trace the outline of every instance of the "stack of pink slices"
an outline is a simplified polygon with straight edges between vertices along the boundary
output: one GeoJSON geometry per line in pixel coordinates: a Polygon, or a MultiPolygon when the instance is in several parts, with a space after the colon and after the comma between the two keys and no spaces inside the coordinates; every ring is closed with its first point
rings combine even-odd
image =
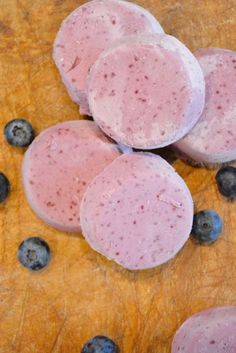
{"type": "Polygon", "coordinates": [[[191,231],[193,216],[193,201],[185,182],[167,162],[159,156],[149,152],[133,152],[132,148],[147,150],[172,145],[184,156],[199,163],[221,163],[236,159],[236,53],[230,50],[218,49],[202,49],[194,56],[186,46],[173,36],[165,34],[160,24],[148,11],[137,5],[123,0],[91,0],[73,11],[63,22],[54,42],[53,57],[67,90],[73,101],[80,105],[81,114],[91,115],[95,121],[80,120],[61,123],[51,127],[40,134],[33,142],[26,153],[23,165],[23,182],[27,198],[32,208],[43,221],[60,230],[71,232],[82,232],[92,248],[126,268],[132,270],[152,268],[173,258],[186,242],[191,231]]]}

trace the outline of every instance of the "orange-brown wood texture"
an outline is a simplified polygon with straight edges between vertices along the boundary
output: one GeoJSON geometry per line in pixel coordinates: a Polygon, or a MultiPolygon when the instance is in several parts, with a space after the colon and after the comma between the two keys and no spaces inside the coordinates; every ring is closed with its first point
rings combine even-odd
{"type": "MultiPolygon", "coordinates": [[[[174,164],[177,170],[185,179],[192,193],[197,210],[213,208],[223,217],[225,225],[221,239],[209,247],[196,246],[190,239],[178,255],[170,262],[158,268],[142,272],[130,272],[92,251],[81,235],[71,235],[52,229],[39,220],[27,204],[21,184],[21,165],[24,151],[10,146],[5,143],[2,131],[5,124],[14,117],[23,116],[30,120],[38,132],[58,122],[80,118],[77,106],[71,102],[61,81],[52,59],[52,42],[63,18],[84,1],[76,0],[0,0],[0,169],[9,177],[12,187],[10,197],[0,208],[0,353],[78,353],[86,340],[97,333],[110,336],[120,345],[121,353],[170,353],[173,335],[181,323],[189,316],[196,312],[215,305],[236,305],[236,204],[226,202],[218,193],[214,178],[215,171],[192,167],[178,159],[174,164]],[[17,259],[17,249],[23,239],[34,235],[46,238],[54,254],[49,267],[40,273],[31,273],[20,265],[17,259]]],[[[199,47],[218,46],[236,50],[236,0],[137,0],[137,3],[149,9],[160,21],[167,33],[175,35],[194,51],[199,47]]]]}

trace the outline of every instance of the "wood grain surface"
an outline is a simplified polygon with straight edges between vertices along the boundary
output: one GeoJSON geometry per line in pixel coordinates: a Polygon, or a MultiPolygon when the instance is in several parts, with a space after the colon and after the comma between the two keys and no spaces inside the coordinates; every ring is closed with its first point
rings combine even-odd
{"type": "MultiPolygon", "coordinates": [[[[170,353],[171,342],[176,329],[187,317],[200,310],[216,305],[236,305],[236,204],[226,202],[219,194],[214,180],[215,172],[200,168],[194,168],[179,160],[173,164],[185,179],[192,192],[197,210],[212,208],[219,212],[225,223],[224,231],[220,240],[210,247],[199,247],[189,240],[183,250],[172,261],[156,269],[140,272],[129,272],[91,250],[81,235],[72,235],[57,231],[43,224],[30,209],[24,196],[21,183],[21,164],[24,151],[11,147],[5,143],[2,132],[4,125],[12,118],[22,116],[30,120],[38,132],[57,122],[80,118],[77,107],[68,97],[51,57],[53,39],[63,18],[84,1],[74,0],[0,0],[0,168],[10,179],[12,190],[9,198],[0,208],[0,353],[78,353],[86,340],[96,334],[108,335],[118,342],[122,353],[170,353]],[[40,273],[31,273],[20,265],[16,255],[21,240],[34,235],[47,239],[54,254],[48,268],[40,273]]],[[[199,47],[218,46],[236,50],[236,0],[137,0],[137,3],[149,9],[160,21],[167,33],[175,35],[194,51],[199,47]]]]}

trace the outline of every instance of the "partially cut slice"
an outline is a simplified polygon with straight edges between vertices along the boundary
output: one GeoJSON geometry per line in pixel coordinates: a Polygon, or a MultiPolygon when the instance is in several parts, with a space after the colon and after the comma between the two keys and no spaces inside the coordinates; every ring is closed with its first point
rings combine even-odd
{"type": "Polygon", "coordinates": [[[88,104],[87,99],[86,81],[89,70],[103,50],[109,47],[115,40],[131,34],[146,32],[152,32],[163,33],[163,30],[158,21],[146,10],[139,6],[128,1],[116,0],[93,0],[82,5],[72,12],[63,22],[54,42],[53,56],[67,90],[73,101],[80,104],[80,113],[91,115],[88,104]]]}
{"type": "Polygon", "coordinates": [[[143,34],[124,38],[117,42],[106,51],[102,53],[92,68],[88,78],[88,90],[89,104],[93,117],[104,132],[118,142],[133,147],[143,149],[150,149],[163,147],[175,142],[191,130],[201,115],[204,106],[205,94],[205,85],[202,72],[199,63],[190,51],[179,41],[174,37],[164,34],[143,34]]]}
{"type": "Polygon", "coordinates": [[[206,83],[206,103],[205,108],[199,121],[193,129],[181,140],[174,145],[189,159],[206,164],[217,164],[231,161],[236,159],[236,52],[228,50],[215,48],[200,49],[196,54],[204,74],[206,83]]]}
{"type": "Polygon", "coordinates": [[[178,330],[174,338],[172,346],[172,353],[236,353],[236,306],[228,307],[217,307],[206,310],[194,315],[185,321],[181,327],[178,330]]]}
{"type": "Polygon", "coordinates": [[[89,182],[120,154],[117,146],[108,140],[94,122],[81,120],[61,123],[53,126],[42,132],[33,142],[28,149],[24,158],[22,171],[24,188],[29,204],[35,212],[43,221],[56,228],[70,232],[78,232],[81,230],[79,213],[81,200],[89,182]]]}
{"type": "Polygon", "coordinates": [[[193,218],[193,204],[191,195],[184,181],[168,163],[159,156],[149,153],[130,153],[119,157],[107,167],[89,185],[81,203],[81,221],[82,231],[86,239],[92,248],[126,268],[132,270],[152,268],[165,262],[174,257],[188,239],[191,229],[193,218]]]}

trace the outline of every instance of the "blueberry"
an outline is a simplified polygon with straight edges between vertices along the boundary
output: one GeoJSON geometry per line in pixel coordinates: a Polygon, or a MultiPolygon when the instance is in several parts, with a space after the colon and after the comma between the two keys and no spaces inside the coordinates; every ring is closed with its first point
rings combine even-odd
{"type": "Polygon", "coordinates": [[[4,133],[6,141],[11,145],[19,147],[26,147],[31,144],[35,136],[34,130],[29,122],[23,119],[15,119],[7,123],[4,129],[4,133]]]}
{"type": "Polygon", "coordinates": [[[0,203],[2,203],[7,197],[9,193],[10,189],[10,184],[8,179],[4,174],[0,172],[0,203]]]}
{"type": "Polygon", "coordinates": [[[231,166],[221,168],[217,173],[216,176],[216,180],[218,187],[219,190],[222,195],[232,200],[236,198],[236,168],[231,166]]]}
{"type": "Polygon", "coordinates": [[[223,227],[223,223],[219,215],[215,212],[211,210],[206,210],[198,212],[194,215],[192,231],[192,236],[198,243],[203,244],[210,244],[217,240],[221,232],[223,227]]]}
{"type": "Polygon", "coordinates": [[[45,267],[49,262],[51,257],[50,250],[50,249],[47,243],[42,239],[38,237],[30,237],[22,242],[19,247],[18,252],[18,258],[22,265],[25,267],[34,271],[38,271],[45,267]]]}
{"type": "Polygon", "coordinates": [[[87,342],[84,346],[81,351],[81,353],[118,353],[119,351],[118,347],[112,340],[107,337],[103,336],[95,336],[87,342]]]}

